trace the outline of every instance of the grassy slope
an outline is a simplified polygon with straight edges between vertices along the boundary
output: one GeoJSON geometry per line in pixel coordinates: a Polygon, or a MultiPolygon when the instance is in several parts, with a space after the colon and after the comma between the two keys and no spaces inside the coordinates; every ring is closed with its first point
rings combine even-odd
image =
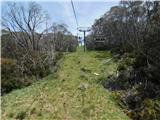
{"type": "Polygon", "coordinates": [[[111,93],[104,89],[101,85],[97,83],[101,78],[105,77],[115,71],[116,64],[112,61],[108,63],[105,63],[106,60],[112,56],[108,53],[100,52],[88,52],[84,53],[79,50],[78,52],[65,55],[56,76],[51,75],[46,78],[42,81],[40,81],[26,88],[19,90],[14,91],[2,97],[2,118],[7,120],[15,118],[19,119],[26,118],[24,119],[45,120],[54,120],[52,119],[59,120],[128,120],[128,118],[122,111],[115,103],[114,99],[111,97],[111,93]],[[93,73],[98,73],[101,75],[96,75],[93,73]],[[86,89],[82,89],[84,85],[86,89]]]}

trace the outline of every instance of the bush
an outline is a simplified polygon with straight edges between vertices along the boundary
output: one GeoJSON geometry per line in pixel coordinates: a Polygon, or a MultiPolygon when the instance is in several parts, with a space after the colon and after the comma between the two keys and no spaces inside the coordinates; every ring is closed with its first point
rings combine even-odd
{"type": "Polygon", "coordinates": [[[159,98],[160,94],[160,89],[159,84],[157,78],[160,78],[157,76],[159,75],[154,73],[153,71],[157,70],[152,66],[146,67],[147,62],[145,57],[143,55],[137,54],[136,55],[136,59],[133,58],[133,56],[127,53],[128,54],[123,54],[120,59],[117,69],[119,74],[110,76],[109,75],[108,79],[103,82],[104,87],[110,90],[123,90],[122,94],[121,92],[121,97],[117,97],[121,102],[118,104],[125,109],[128,116],[134,120],[158,120],[160,113],[160,102],[159,100],[155,100],[155,98],[159,98]]]}
{"type": "Polygon", "coordinates": [[[29,81],[27,82],[23,79],[25,78],[21,79],[20,76],[19,72],[16,66],[16,62],[12,61],[14,60],[8,59],[3,59],[3,62],[1,62],[1,91],[2,95],[5,93],[7,93],[14,89],[17,89],[27,85],[31,83],[29,81]]]}
{"type": "Polygon", "coordinates": [[[19,60],[17,61],[10,59],[2,59],[1,62],[2,75],[1,82],[1,89],[2,95],[11,91],[14,89],[18,89],[29,85],[38,80],[50,74],[51,72],[56,70],[57,69],[56,66],[57,61],[61,58],[63,54],[57,52],[53,58],[52,60],[48,55],[40,53],[35,52],[27,55],[26,54],[26,58],[22,57],[19,57],[19,60]]]}
{"type": "MultiPolygon", "coordinates": [[[[158,100],[148,99],[142,100],[140,99],[134,104],[137,105],[139,104],[139,106],[135,106],[133,107],[134,109],[127,111],[127,115],[134,120],[158,120],[160,117],[160,101],[158,100]]],[[[134,97],[130,99],[130,104],[133,104],[135,101],[135,99],[137,96],[134,97]]]]}

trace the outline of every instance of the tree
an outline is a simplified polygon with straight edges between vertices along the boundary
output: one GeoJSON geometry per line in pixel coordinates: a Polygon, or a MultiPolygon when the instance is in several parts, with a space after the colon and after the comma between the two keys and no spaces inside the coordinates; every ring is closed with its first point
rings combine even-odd
{"type": "Polygon", "coordinates": [[[121,59],[118,66],[117,71],[119,73],[118,77],[113,75],[107,84],[111,90],[113,85],[118,86],[125,89],[126,93],[127,94],[123,95],[121,100],[124,102],[127,107],[127,109],[132,111],[130,116],[135,120],[140,119],[146,119],[150,120],[159,118],[159,109],[152,108],[148,108],[144,101],[148,98],[152,99],[152,105],[155,106],[154,103],[155,103],[154,99],[160,98],[160,65],[159,60],[160,62],[160,40],[159,36],[160,32],[160,1],[121,1],[119,5],[113,7],[100,18],[96,20],[92,28],[92,32],[89,36],[91,40],[88,43],[88,48],[90,49],[92,48],[100,50],[102,49],[105,50],[109,49],[112,53],[117,54],[121,59]],[[100,35],[104,37],[106,46],[102,45],[98,47],[94,39],[92,39],[100,35]],[[150,111],[154,111],[155,114],[153,116],[148,114],[144,115],[144,113],[148,113],[147,109],[150,111]],[[112,77],[116,79],[114,81],[112,77]]]}
{"type": "MultiPolygon", "coordinates": [[[[15,39],[18,45],[22,47],[24,49],[28,51],[29,50],[36,50],[40,49],[39,47],[39,43],[43,32],[39,34],[38,32],[37,34],[38,29],[43,25],[45,20],[46,14],[45,15],[41,8],[37,3],[33,2],[32,2],[28,4],[28,8],[24,7],[23,5],[19,3],[20,4],[14,3],[9,3],[8,6],[8,11],[5,12],[7,13],[3,13],[2,19],[2,23],[3,27],[9,31],[10,33],[15,39]]],[[[42,31],[44,31],[43,29],[42,31]]]]}
{"type": "Polygon", "coordinates": [[[4,11],[2,11],[2,20],[3,32],[2,37],[2,56],[4,61],[2,65],[2,73],[4,73],[2,76],[2,92],[8,92],[13,89],[20,88],[30,84],[34,81],[33,77],[37,80],[44,77],[50,73],[55,71],[57,68],[56,63],[61,57],[63,52],[75,51],[77,46],[76,40],[72,34],[67,30],[67,26],[63,24],[53,24],[51,27],[49,24],[49,15],[44,11],[42,9],[40,5],[34,2],[29,2],[27,7],[20,3],[9,2],[7,6],[8,8],[4,11]],[[4,64],[8,61],[14,61],[13,64],[4,64]],[[14,71],[14,75],[10,73],[14,71]]]}

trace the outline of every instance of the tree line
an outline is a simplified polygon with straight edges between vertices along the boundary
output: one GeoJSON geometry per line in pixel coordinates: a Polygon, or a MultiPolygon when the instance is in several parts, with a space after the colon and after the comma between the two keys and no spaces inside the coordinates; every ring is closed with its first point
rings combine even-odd
{"type": "Polygon", "coordinates": [[[118,59],[119,63],[117,68],[118,74],[109,76],[107,80],[103,83],[104,87],[108,88],[112,90],[125,90],[125,92],[119,97],[121,101],[121,105],[127,109],[127,114],[132,118],[136,120],[154,120],[160,118],[160,75],[160,36],[160,1],[121,1],[118,5],[113,7],[100,18],[96,20],[92,28],[92,32],[87,37],[87,50],[110,50],[114,54],[113,58],[116,60],[118,59]]]}
{"type": "Polygon", "coordinates": [[[46,76],[57,69],[57,62],[62,56],[66,52],[72,52],[76,51],[76,48],[78,44],[76,36],[72,35],[68,30],[65,24],[50,23],[50,18],[47,12],[43,10],[41,6],[35,2],[29,2],[27,6],[19,2],[13,3],[15,2],[8,2],[6,6],[5,5],[6,9],[2,11],[2,28],[1,32],[2,48],[1,62],[2,72],[2,86],[1,88],[2,94],[9,92],[14,89],[21,88],[25,86],[29,85],[35,81],[46,76]]]}

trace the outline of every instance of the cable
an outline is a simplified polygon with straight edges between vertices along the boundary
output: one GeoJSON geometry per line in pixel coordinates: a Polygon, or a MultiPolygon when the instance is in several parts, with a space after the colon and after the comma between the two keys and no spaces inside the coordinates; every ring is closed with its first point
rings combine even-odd
{"type": "Polygon", "coordinates": [[[71,3],[74,15],[76,21],[77,27],[77,29],[79,25],[78,22],[76,14],[74,5],[72,0],[71,1],[71,3]]]}
{"type": "Polygon", "coordinates": [[[76,22],[77,26],[77,39],[79,42],[78,31],[78,25],[79,27],[78,20],[76,14],[74,5],[72,0],[71,1],[72,8],[76,22]]]}

